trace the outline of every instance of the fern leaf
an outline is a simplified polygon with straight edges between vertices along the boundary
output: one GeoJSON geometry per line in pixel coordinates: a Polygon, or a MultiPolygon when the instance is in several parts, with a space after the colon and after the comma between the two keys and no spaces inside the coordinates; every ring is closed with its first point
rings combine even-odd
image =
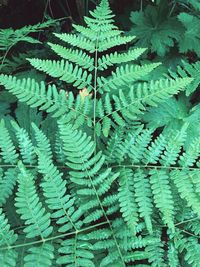
{"type": "Polygon", "coordinates": [[[22,102],[27,102],[25,103],[31,106],[29,107],[40,107],[41,110],[47,110],[45,111],[54,113],[54,116],[59,116],[63,115],[66,111],[67,109],[67,105],[66,94],[64,91],[58,92],[55,86],[53,85],[54,86],[49,85],[46,93],[46,90],[44,82],[38,83],[33,79],[27,78],[29,79],[24,79],[20,80],[15,77],[4,75],[0,75],[0,84],[4,85],[7,90],[13,94],[22,102]]]}
{"type": "Polygon", "coordinates": [[[68,60],[78,65],[83,68],[87,69],[91,72],[94,68],[94,59],[87,55],[85,52],[73,49],[68,49],[63,47],[63,46],[56,44],[48,43],[53,51],[64,59],[68,60]]]}
{"type": "Polygon", "coordinates": [[[0,175],[0,206],[2,206],[13,192],[14,187],[16,183],[16,178],[18,173],[16,168],[9,168],[11,169],[7,169],[3,176],[3,171],[0,175]]]}
{"type": "Polygon", "coordinates": [[[186,200],[188,205],[189,206],[191,207],[193,211],[199,215],[200,214],[200,210],[199,197],[196,193],[190,180],[190,177],[187,171],[182,170],[182,171],[177,170],[172,172],[171,173],[171,178],[173,179],[176,186],[180,194],[181,198],[186,200]]]}
{"type": "Polygon", "coordinates": [[[53,255],[54,249],[53,245],[48,243],[45,243],[40,246],[36,247],[32,247],[28,249],[28,253],[24,258],[25,264],[24,262],[24,267],[42,267],[40,266],[47,267],[51,267],[52,265],[52,260],[54,257],[54,253],[53,255]]]}
{"type": "Polygon", "coordinates": [[[106,39],[102,41],[101,40],[98,44],[98,50],[99,52],[103,52],[107,50],[116,46],[123,45],[128,43],[132,41],[133,39],[134,41],[135,36],[117,36],[115,37],[107,38],[107,41],[106,39]]]}
{"type": "Polygon", "coordinates": [[[31,125],[33,129],[35,134],[35,138],[37,143],[37,146],[40,152],[44,154],[47,158],[51,159],[53,157],[52,152],[51,145],[45,134],[33,123],[31,125]]]}
{"type": "Polygon", "coordinates": [[[161,170],[158,170],[154,169],[156,170],[152,170],[148,173],[151,175],[150,180],[153,195],[156,206],[162,214],[162,218],[163,222],[167,224],[170,229],[174,230],[174,204],[172,195],[169,183],[169,177],[165,171],[161,170]]]}
{"type": "Polygon", "coordinates": [[[169,244],[168,253],[168,257],[169,265],[172,267],[179,267],[180,265],[179,259],[178,256],[178,251],[175,247],[172,242],[169,244]]]}
{"type": "Polygon", "coordinates": [[[109,54],[104,55],[98,59],[98,69],[101,70],[107,69],[109,66],[113,66],[115,64],[119,64],[124,63],[135,60],[136,59],[147,50],[143,48],[136,48],[134,49],[124,53],[117,53],[117,52],[109,54]]]}
{"type": "Polygon", "coordinates": [[[120,171],[120,179],[119,190],[118,194],[120,206],[120,210],[124,219],[127,223],[127,224],[130,228],[130,229],[134,230],[136,225],[138,221],[138,209],[135,198],[134,184],[133,179],[133,172],[129,169],[125,168],[120,171]]]}
{"type": "Polygon", "coordinates": [[[87,70],[83,71],[83,69],[76,66],[74,69],[72,64],[68,62],[63,60],[59,61],[44,60],[38,59],[28,59],[32,66],[33,66],[37,69],[42,71],[53,77],[59,77],[59,79],[68,83],[72,83],[76,88],[81,89],[87,87],[88,91],[90,91],[91,85],[92,76],[90,73],[88,76],[87,70]]]}
{"type": "Polygon", "coordinates": [[[12,164],[16,164],[17,158],[18,158],[18,154],[17,154],[13,143],[9,133],[6,127],[5,128],[5,124],[4,120],[1,120],[0,123],[0,147],[1,151],[0,154],[2,157],[4,161],[4,162],[12,164]]]}
{"type": "Polygon", "coordinates": [[[159,160],[160,156],[164,149],[166,145],[167,141],[164,135],[160,134],[151,144],[145,152],[144,154],[144,158],[142,160],[146,165],[150,163],[152,164],[156,164],[159,160]]]}
{"type": "Polygon", "coordinates": [[[170,76],[175,77],[179,76],[178,75],[184,78],[184,77],[188,77],[188,75],[193,78],[193,79],[192,83],[188,86],[186,88],[186,95],[188,96],[195,91],[198,87],[200,83],[199,75],[200,73],[200,61],[198,61],[193,64],[190,64],[186,62],[183,62],[183,66],[178,66],[177,70],[177,74],[175,73],[170,72],[170,76]]]}
{"type": "Polygon", "coordinates": [[[162,165],[167,166],[173,165],[175,164],[180,151],[182,146],[183,146],[186,136],[186,131],[187,125],[184,125],[180,131],[176,131],[171,135],[169,140],[166,146],[166,149],[161,157],[162,158],[160,161],[162,165]]]}
{"type": "Polygon", "coordinates": [[[140,217],[144,218],[146,225],[147,228],[150,234],[152,234],[152,223],[151,219],[153,211],[152,196],[150,185],[147,178],[145,174],[142,170],[138,170],[134,175],[134,180],[135,196],[135,200],[137,203],[139,207],[139,211],[140,217]]]}
{"type": "Polygon", "coordinates": [[[140,79],[157,67],[161,64],[159,63],[151,63],[153,64],[142,65],[144,66],[132,65],[130,66],[128,65],[117,67],[116,72],[113,72],[111,77],[109,78],[111,79],[106,79],[102,77],[98,77],[97,81],[98,83],[98,89],[101,93],[102,90],[105,91],[115,90],[124,85],[126,85],[140,79]]]}
{"type": "Polygon", "coordinates": [[[130,160],[131,158],[132,163],[136,163],[140,162],[143,157],[144,151],[145,153],[146,148],[151,140],[152,139],[152,135],[151,130],[144,130],[141,135],[136,136],[135,139],[133,136],[133,141],[131,145],[130,144],[129,153],[128,153],[130,160]]]}
{"type": "Polygon", "coordinates": [[[34,148],[30,138],[26,130],[22,128],[20,128],[18,124],[14,121],[11,121],[12,126],[13,126],[16,131],[15,133],[17,137],[19,145],[20,151],[20,153],[22,157],[23,162],[27,164],[33,165],[35,163],[35,159],[36,155],[34,151],[34,148]]]}
{"type": "Polygon", "coordinates": [[[59,34],[55,33],[54,35],[61,40],[65,42],[66,42],[71,45],[85,50],[91,53],[93,53],[95,50],[95,43],[91,41],[84,37],[75,35],[76,34],[59,34]]]}
{"type": "Polygon", "coordinates": [[[63,241],[61,245],[63,247],[59,248],[59,253],[63,256],[59,256],[57,260],[57,264],[65,264],[70,267],[76,266],[89,267],[87,266],[94,267],[95,267],[93,260],[94,256],[92,252],[93,248],[93,245],[89,242],[85,240],[86,239],[82,237],[83,236],[78,234],[73,238],[63,241]]]}
{"type": "Polygon", "coordinates": [[[152,267],[167,267],[166,263],[164,259],[164,251],[163,244],[161,242],[157,242],[157,244],[150,245],[145,248],[145,252],[149,253],[148,254],[148,260],[152,267]]]}
{"type": "Polygon", "coordinates": [[[1,265],[3,266],[10,267],[14,267],[16,266],[17,252],[14,250],[10,248],[16,241],[18,237],[17,234],[15,234],[13,230],[10,229],[10,224],[9,226],[8,220],[5,216],[2,209],[0,209],[0,248],[8,247],[7,248],[7,250],[0,250],[0,257],[1,265]]]}
{"type": "Polygon", "coordinates": [[[24,228],[24,232],[26,233],[27,238],[31,238],[34,237],[39,236],[43,239],[50,235],[53,229],[50,225],[50,214],[46,212],[44,207],[42,207],[42,203],[39,200],[36,190],[33,177],[25,168],[20,161],[19,165],[20,173],[18,176],[18,180],[19,184],[18,189],[15,206],[17,207],[17,213],[21,215],[21,219],[25,220],[25,223],[29,225],[24,228]]]}
{"type": "Polygon", "coordinates": [[[74,205],[74,199],[69,196],[66,192],[66,180],[62,179],[62,175],[54,165],[50,157],[38,150],[37,155],[38,153],[38,168],[40,173],[43,174],[43,181],[41,185],[43,189],[45,198],[46,198],[46,202],[50,210],[52,210],[51,217],[57,219],[57,224],[60,226],[59,229],[60,232],[66,232],[71,229],[75,229],[76,230],[81,227],[82,223],[79,219],[82,215],[82,213],[80,209],[75,210],[74,205]]]}
{"type": "Polygon", "coordinates": [[[184,167],[189,167],[193,166],[200,155],[200,138],[195,138],[192,142],[188,148],[180,157],[179,164],[184,167]]]}

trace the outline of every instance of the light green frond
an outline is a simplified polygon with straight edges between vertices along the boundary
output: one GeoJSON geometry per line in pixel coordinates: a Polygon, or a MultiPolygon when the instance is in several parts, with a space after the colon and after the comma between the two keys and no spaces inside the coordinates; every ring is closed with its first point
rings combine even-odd
{"type": "Polygon", "coordinates": [[[5,125],[5,123],[3,119],[0,122],[0,148],[1,150],[0,155],[4,161],[6,163],[15,164],[17,161],[18,155],[17,153],[11,137],[5,125]]]}
{"type": "Polygon", "coordinates": [[[141,103],[142,102],[152,106],[156,106],[157,103],[162,102],[162,100],[164,100],[177,93],[181,90],[185,89],[185,87],[193,80],[190,78],[182,78],[174,80],[172,79],[163,79],[155,81],[151,81],[150,83],[139,84],[137,88],[135,88],[135,98],[140,99],[141,99],[141,103]]]}
{"type": "Polygon", "coordinates": [[[2,206],[6,202],[9,197],[13,193],[14,187],[16,183],[17,179],[16,179],[18,172],[16,168],[10,168],[5,171],[5,173],[1,172],[0,173],[0,206],[2,206]]]}
{"type": "Polygon", "coordinates": [[[37,146],[41,153],[43,153],[47,158],[51,159],[53,157],[52,152],[51,145],[45,134],[44,134],[42,130],[40,130],[33,122],[31,125],[33,129],[35,134],[35,138],[37,143],[37,146]]]}
{"type": "Polygon", "coordinates": [[[42,205],[37,194],[33,176],[25,168],[21,163],[18,164],[20,172],[18,176],[18,192],[15,194],[17,195],[15,199],[15,205],[17,209],[17,213],[21,215],[21,219],[25,221],[26,226],[23,230],[26,234],[27,238],[31,238],[34,237],[39,236],[43,239],[50,235],[53,229],[50,225],[50,214],[46,212],[44,207],[42,205]]]}
{"type": "Polygon", "coordinates": [[[162,242],[161,241],[156,243],[155,243],[152,245],[150,245],[145,248],[145,252],[148,253],[148,261],[151,265],[153,267],[168,267],[164,258],[164,246],[162,242]]]}
{"type": "Polygon", "coordinates": [[[158,170],[154,169],[149,172],[151,176],[150,178],[150,182],[154,199],[155,204],[157,208],[158,208],[162,215],[162,219],[164,223],[168,225],[168,227],[174,230],[174,203],[173,199],[169,182],[170,177],[169,176],[164,170],[158,170]]]}
{"type": "Polygon", "coordinates": [[[17,234],[15,234],[13,230],[10,229],[10,224],[9,226],[8,220],[4,214],[2,208],[0,208],[0,251],[0,261],[2,266],[9,267],[14,267],[16,266],[17,252],[10,248],[16,241],[18,237],[17,234]],[[7,251],[6,249],[2,250],[2,248],[7,248],[7,251]]]}
{"type": "Polygon", "coordinates": [[[29,135],[25,129],[19,127],[19,126],[15,121],[11,121],[11,123],[14,129],[15,129],[15,133],[18,140],[19,147],[21,156],[24,163],[27,164],[32,165],[35,163],[35,159],[36,155],[34,149],[34,147],[30,138],[29,135]]]}
{"type": "Polygon", "coordinates": [[[113,18],[114,16],[110,8],[107,0],[104,0],[100,2],[100,3],[96,8],[94,11],[91,11],[89,12],[92,17],[84,17],[84,19],[88,27],[97,32],[103,32],[111,30],[116,28],[113,23],[114,22],[113,18]]]}
{"type": "Polygon", "coordinates": [[[146,165],[149,164],[156,164],[159,160],[160,156],[165,148],[167,141],[164,135],[163,134],[159,134],[159,136],[149,145],[147,150],[145,151],[144,156],[142,160],[146,165]]]}
{"type": "Polygon", "coordinates": [[[196,137],[198,138],[195,138],[186,150],[180,157],[179,164],[184,167],[189,167],[193,166],[199,157],[200,155],[200,137],[196,137]]]}
{"type": "Polygon", "coordinates": [[[194,64],[190,64],[186,62],[183,61],[183,66],[178,66],[177,69],[177,73],[172,72],[168,72],[170,73],[170,76],[178,78],[177,77],[179,76],[183,78],[187,77],[189,76],[193,78],[193,80],[190,85],[186,87],[186,94],[187,96],[194,92],[198,87],[200,83],[200,77],[199,79],[200,71],[200,61],[195,62],[194,64]]]}
{"type": "Polygon", "coordinates": [[[85,240],[84,235],[83,237],[80,233],[73,238],[67,239],[69,240],[62,241],[61,247],[59,249],[59,253],[62,255],[57,258],[57,264],[61,265],[65,264],[65,266],[72,267],[76,266],[87,267],[95,267],[95,265],[93,262],[94,257],[93,252],[93,246],[90,242],[85,240]]]}
{"type": "Polygon", "coordinates": [[[132,84],[137,80],[141,79],[143,77],[149,73],[154,69],[160,65],[160,63],[151,63],[153,64],[142,65],[144,66],[134,65],[127,65],[119,67],[117,67],[115,72],[113,72],[111,77],[108,79],[103,78],[105,77],[100,77],[97,79],[98,83],[98,89],[101,93],[101,91],[106,91],[108,92],[112,90],[119,90],[119,88],[125,85],[132,84]]]}
{"type": "Polygon", "coordinates": [[[168,260],[170,267],[179,267],[180,265],[180,263],[178,255],[178,251],[175,247],[173,243],[172,242],[169,244],[168,251],[168,260]]]}
{"type": "Polygon", "coordinates": [[[91,41],[84,37],[75,35],[76,34],[65,34],[67,33],[61,34],[55,33],[54,35],[61,40],[73,46],[80,48],[89,52],[89,53],[93,53],[95,50],[95,43],[91,41]]]}
{"type": "Polygon", "coordinates": [[[24,258],[25,263],[24,264],[23,266],[26,267],[51,267],[52,265],[52,260],[54,257],[54,248],[52,244],[48,243],[43,243],[43,244],[37,247],[32,247],[28,249],[28,253],[24,258]]]}
{"type": "Polygon", "coordinates": [[[77,66],[74,68],[72,64],[67,61],[61,60],[62,61],[34,59],[29,59],[30,64],[33,66],[37,69],[44,72],[53,77],[59,78],[59,79],[68,83],[72,83],[74,87],[79,88],[77,89],[82,89],[86,87],[90,92],[91,88],[91,85],[92,75],[77,66]]]}
{"type": "Polygon", "coordinates": [[[174,170],[170,175],[176,186],[181,198],[185,200],[186,200],[187,203],[189,207],[191,207],[194,212],[198,214],[199,217],[200,213],[200,204],[199,195],[196,193],[194,188],[190,180],[191,179],[190,174],[191,173],[186,170],[174,170]]]}
{"type": "Polygon", "coordinates": [[[116,52],[114,53],[104,55],[98,59],[98,69],[101,70],[107,69],[109,67],[114,65],[115,64],[128,63],[126,62],[132,61],[136,59],[147,50],[143,48],[136,48],[132,50],[128,50],[127,52],[121,53],[116,52]]]}
{"type": "Polygon", "coordinates": [[[120,170],[119,186],[119,190],[118,194],[120,206],[120,210],[124,219],[129,227],[134,231],[137,223],[138,223],[138,209],[135,197],[133,174],[132,170],[127,168],[125,168],[120,170]]]}
{"type": "Polygon", "coordinates": [[[161,158],[160,163],[165,166],[167,166],[174,165],[176,162],[180,152],[181,148],[183,145],[186,138],[186,133],[187,125],[184,125],[180,131],[171,131],[170,137],[168,142],[167,143],[166,148],[163,155],[161,155],[161,158]]]}
{"type": "Polygon", "coordinates": [[[76,49],[77,50],[73,49],[66,48],[60,45],[56,44],[48,43],[53,51],[64,59],[68,60],[78,65],[83,68],[87,69],[91,72],[94,68],[94,59],[89,56],[84,52],[80,50],[76,49]]]}
{"type": "Polygon", "coordinates": [[[152,131],[150,130],[143,130],[141,134],[135,137],[133,137],[132,144],[130,144],[129,152],[128,154],[130,159],[133,164],[140,162],[142,160],[144,153],[146,150],[146,148],[150,142],[152,138],[152,131]]]}
{"type": "Polygon", "coordinates": [[[135,38],[135,36],[117,36],[109,38],[108,38],[104,40],[99,42],[98,45],[98,50],[99,52],[103,52],[107,50],[116,46],[124,45],[134,40],[135,38]]]}
{"type": "Polygon", "coordinates": [[[66,232],[72,229],[76,230],[80,228],[82,224],[81,220],[79,220],[82,215],[81,209],[75,208],[74,205],[74,200],[71,196],[67,194],[67,190],[66,186],[67,182],[62,178],[63,174],[59,172],[59,171],[54,165],[50,157],[38,150],[37,152],[38,156],[38,168],[40,173],[43,174],[43,180],[41,184],[44,192],[45,200],[50,210],[52,210],[51,217],[57,219],[57,223],[59,226],[59,232],[66,232]]]}
{"type": "Polygon", "coordinates": [[[6,89],[17,97],[19,101],[24,102],[31,107],[40,107],[41,110],[45,110],[53,113],[55,117],[63,115],[66,112],[67,106],[66,92],[62,90],[58,93],[57,88],[53,85],[49,85],[46,89],[45,82],[38,83],[33,79],[27,78],[29,79],[17,79],[16,77],[5,75],[0,75],[0,84],[5,86],[6,89]]]}
{"type": "Polygon", "coordinates": [[[135,196],[135,200],[137,203],[139,207],[139,211],[140,217],[144,218],[146,225],[147,229],[151,235],[153,231],[152,227],[152,219],[153,209],[152,198],[152,194],[150,186],[149,181],[146,174],[140,169],[135,173],[134,174],[134,180],[135,196]]]}

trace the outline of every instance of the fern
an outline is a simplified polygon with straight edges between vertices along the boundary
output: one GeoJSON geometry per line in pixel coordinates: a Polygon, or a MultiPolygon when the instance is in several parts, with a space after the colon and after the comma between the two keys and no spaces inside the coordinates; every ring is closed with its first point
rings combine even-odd
{"type": "MultiPolygon", "coordinates": [[[[18,99],[17,108],[9,114],[9,105],[2,108],[3,112],[0,128],[0,257],[2,266],[97,266],[101,267],[150,266],[199,266],[199,219],[200,211],[199,154],[200,142],[198,129],[194,130],[199,121],[199,106],[192,107],[192,99],[184,97],[195,91],[198,85],[198,64],[192,65],[185,63],[175,71],[170,71],[166,78],[160,75],[160,71],[156,72],[156,79],[152,78],[161,63],[139,61],[139,57],[145,52],[146,48],[134,48],[123,50],[124,44],[133,43],[135,36],[127,36],[114,25],[114,17],[107,0],[102,0],[95,10],[90,12],[90,17],[85,17],[85,26],[73,25],[74,33],[54,33],[59,43],[47,42],[55,55],[54,59],[27,58],[36,70],[43,72],[42,75],[22,78],[4,74],[0,74],[0,84],[18,99]],[[50,77],[54,78],[48,82],[50,77]]],[[[161,36],[157,43],[151,43],[152,52],[157,49],[161,56],[172,46],[175,40],[179,40],[174,31],[164,31],[170,25],[178,25],[173,18],[169,18],[167,23],[161,22],[161,36]]],[[[148,9],[151,18],[154,11],[161,16],[156,6],[148,9]]],[[[137,16],[147,21],[146,14],[141,13],[137,16]]]]}

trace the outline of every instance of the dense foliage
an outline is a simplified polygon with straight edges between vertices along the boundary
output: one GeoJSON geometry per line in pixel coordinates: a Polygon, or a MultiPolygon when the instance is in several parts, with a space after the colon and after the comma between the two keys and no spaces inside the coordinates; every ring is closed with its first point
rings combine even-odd
{"type": "Polygon", "coordinates": [[[133,266],[172,267],[187,266],[198,267],[200,260],[199,227],[200,217],[200,149],[198,92],[200,63],[189,61],[188,51],[199,57],[198,34],[200,4],[196,1],[178,1],[191,11],[175,13],[177,2],[163,17],[163,11],[167,5],[167,1],[159,1],[131,14],[132,27],[128,32],[123,32],[115,25],[113,13],[107,0],[102,0],[89,15],[84,17],[84,25],[74,24],[72,33],[61,33],[57,21],[50,20],[44,23],[25,27],[15,31],[11,29],[1,30],[0,51],[2,52],[0,82],[2,89],[0,95],[0,266],[10,267],[19,266],[29,267],[62,266],[87,267],[91,266],[110,267],[133,266]],[[46,27],[53,27],[55,31],[54,35],[49,34],[48,47],[35,50],[29,49],[29,45],[39,42],[29,34],[46,27]],[[12,56],[8,51],[20,41],[28,43],[27,50],[12,56]]]}

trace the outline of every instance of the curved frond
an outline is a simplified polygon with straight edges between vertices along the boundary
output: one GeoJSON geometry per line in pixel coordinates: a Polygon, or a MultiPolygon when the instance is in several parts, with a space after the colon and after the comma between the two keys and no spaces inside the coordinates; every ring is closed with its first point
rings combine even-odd
{"type": "Polygon", "coordinates": [[[72,64],[67,61],[61,60],[62,61],[35,59],[29,59],[30,64],[33,66],[37,69],[44,72],[53,77],[59,78],[59,79],[68,83],[72,83],[74,87],[79,88],[77,89],[82,89],[86,87],[90,92],[91,86],[92,75],[87,73],[87,71],[82,69],[77,66],[74,68],[72,64]]]}
{"type": "Polygon", "coordinates": [[[78,65],[83,68],[87,69],[91,72],[94,68],[94,59],[89,56],[84,52],[77,49],[78,50],[72,49],[68,49],[60,45],[51,43],[48,43],[53,51],[64,59],[65,59],[74,63],[78,65]]]}
{"type": "Polygon", "coordinates": [[[27,238],[31,238],[34,237],[39,236],[43,239],[50,235],[53,229],[50,225],[50,214],[46,212],[40,201],[35,188],[34,179],[31,173],[30,174],[20,162],[19,165],[20,172],[18,176],[18,184],[19,182],[17,196],[15,199],[16,202],[15,205],[17,209],[17,213],[21,215],[21,220],[22,218],[27,226],[22,230],[26,233],[27,238]]]}
{"type": "Polygon", "coordinates": [[[14,145],[10,135],[5,125],[5,123],[3,119],[0,122],[0,150],[1,148],[0,154],[5,162],[7,163],[14,164],[17,162],[18,155],[17,153],[14,145]]]}

